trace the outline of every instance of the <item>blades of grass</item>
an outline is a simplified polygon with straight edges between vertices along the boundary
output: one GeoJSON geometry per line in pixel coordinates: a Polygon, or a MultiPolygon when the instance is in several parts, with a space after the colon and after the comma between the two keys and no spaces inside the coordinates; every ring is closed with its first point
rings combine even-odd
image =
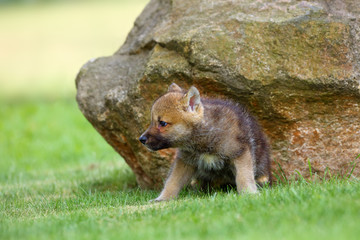
{"type": "Polygon", "coordinates": [[[276,177],[278,183],[282,184],[282,182],[281,178],[278,173],[278,171],[273,171],[273,176],[275,176],[275,179],[276,177]]]}
{"type": "Polygon", "coordinates": [[[355,161],[360,157],[360,153],[354,160],[350,162],[349,167],[349,169],[347,170],[343,169],[343,172],[345,173],[341,174],[341,176],[344,180],[345,179],[349,179],[351,176],[352,175],[357,163],[355,161]]]}
{"type": "Polygon", "coordinates": [[[281,176],[288,185],[289,183],[289,182],[285,174],[285,173],[280,164],[278,161],[275,161],[279,168],[281,175],[281,176]]]}
{"type": "Polygon", "coordinates": [[[312,180],[312,171],[310,159],[308,157],[308,163],[309,169],[310,177],[312,180]]]}
{"type": "Polygon", "coordinates": [[[325,169],[323,179],[322,177],[323,182],[326,181],[326,176],[329,170],[329,169],[327,166],[325,169]]]}
{"type": "Polygon", "coordinates": [[[357,162],[355,162],[360,156],[360,154],[359,154],[350,165],[352,165],[351,171],[350,172],[347,177],[349,180],[352,175],[354,171],[357,164],[357,162]]]}
{"type": "Polygon", "coordinates": [[[295,170],[296,174],[297,173],[299,177],[301,182],[309,183],[306,181],[306,180],[301,174],[298,170],[295,170]]]}
{"type": "Polygon", "coordinates": [[[328,171],[329,175],[329,179],[332,180],[333,176],[334,175],[330,172],[332,171],[328,171]]]}
{"type": "Polygon", "coordinates": [[[354,171],[357,164],[354,160],[352,163],[352,165],[353,165],[351,170],[347,177],[349,180],[352,175],[354,171]]]}

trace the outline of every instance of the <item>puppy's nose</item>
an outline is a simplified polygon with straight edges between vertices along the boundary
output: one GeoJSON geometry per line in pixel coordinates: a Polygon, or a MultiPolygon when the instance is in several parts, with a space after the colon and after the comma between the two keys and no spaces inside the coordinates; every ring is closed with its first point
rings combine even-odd
{"type": "Polygon", "coordinates": [[[142,144],[145,144],[147,140],[147,137],[143,135],[143,136],[140,137],[139,140],[142,144]]]}

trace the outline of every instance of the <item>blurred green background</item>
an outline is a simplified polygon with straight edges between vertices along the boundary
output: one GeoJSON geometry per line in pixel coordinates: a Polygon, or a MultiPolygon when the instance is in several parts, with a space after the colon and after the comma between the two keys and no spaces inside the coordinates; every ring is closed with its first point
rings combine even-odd
{"type": "Polygon", "coordinates": [[[0,0],[0,183],[26,182],[30,179],[37,179],[50,174],[78,168],[82,169],[104,164],[118,170],[120,164],[127,172],[131,172],[116,153],[100,136],[86,120],[78,109],[75,99],[75,78],[79,70],[89,59],[113,54],[123,43],[136,18],[147,4],[148,0],[94,0],[90,1],[20,0],[13,1],[7,0],[0,0]]]}
{"type": "Polygon", "coordinates": [[[112,55],[123,43],[135,20],[147,3],[147,0],[126,0],[112,1],[108,0],[100,1],[52,1],[48,0],[16,1],[12,4],[5,4],[8,0],[0,0],[0,47],[0,94],[2,98],[46,97],[50,98],[69,97],[75,95],[74,79],[81,66],[89,59],[106,55],[112,55]]]}

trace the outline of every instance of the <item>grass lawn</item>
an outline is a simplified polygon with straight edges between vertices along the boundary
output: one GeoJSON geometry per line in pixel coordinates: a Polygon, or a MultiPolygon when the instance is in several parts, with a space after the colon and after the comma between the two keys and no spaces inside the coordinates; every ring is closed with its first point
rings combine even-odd
{"type": "Polygon", "coordinates": [[[322,239],[357,239],[360,234],[360,182],[356,180],[339,180],[335,178],[327,182],[308,183],[304,181],[291,184],[283,183],[272,189],[266,189],[256,196],[245,195],[240,197],[233,190],[228,193],[216,192],[210,194],[194,192],[190,190],[183,191],[179,200],[166,203],[148,203],[149,200],[156,197],[159,192],[139,190],[136,186],[134,176],[121,158],[116,154],[84,119],[73,100],[62,100],[44,102],[36,100],[24,102],[6,102],[0,110],[0,239],[166,239],[322,239]]]}
{"type": "Polygon", "coordinates": [[[74,78],[81,65],[92,57],[112,54],[121,43],[147,1],[143,0],[125,1],[58,2],[41,5],[17,5],[1,6],[0,11],[0,184],[0,239],[200,239],[360,239],[360,181],[356,179],[347,180],[334,177],[329,181],[308,183],[301,181],[290,184],[284,182],[271,189],[264,189],[260,194],[239,196],[232,189],[229,193],[215,192],[209,194],[184,190],[178,200],[165,203],[148,203],[159,193],[137,189],[134,175],[118,154],[105,142],[80,113],[75,102],[74,78]]]}

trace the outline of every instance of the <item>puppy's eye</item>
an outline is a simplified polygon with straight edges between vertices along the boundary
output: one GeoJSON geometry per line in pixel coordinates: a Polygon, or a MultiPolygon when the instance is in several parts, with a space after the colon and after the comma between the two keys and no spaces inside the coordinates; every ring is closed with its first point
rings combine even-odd
{"type": "Polygon", "coordinates": [[[159,121],[160,126],[164,127],[167,126],[168,123],[167,123],[163,121],[159,121]]]}

